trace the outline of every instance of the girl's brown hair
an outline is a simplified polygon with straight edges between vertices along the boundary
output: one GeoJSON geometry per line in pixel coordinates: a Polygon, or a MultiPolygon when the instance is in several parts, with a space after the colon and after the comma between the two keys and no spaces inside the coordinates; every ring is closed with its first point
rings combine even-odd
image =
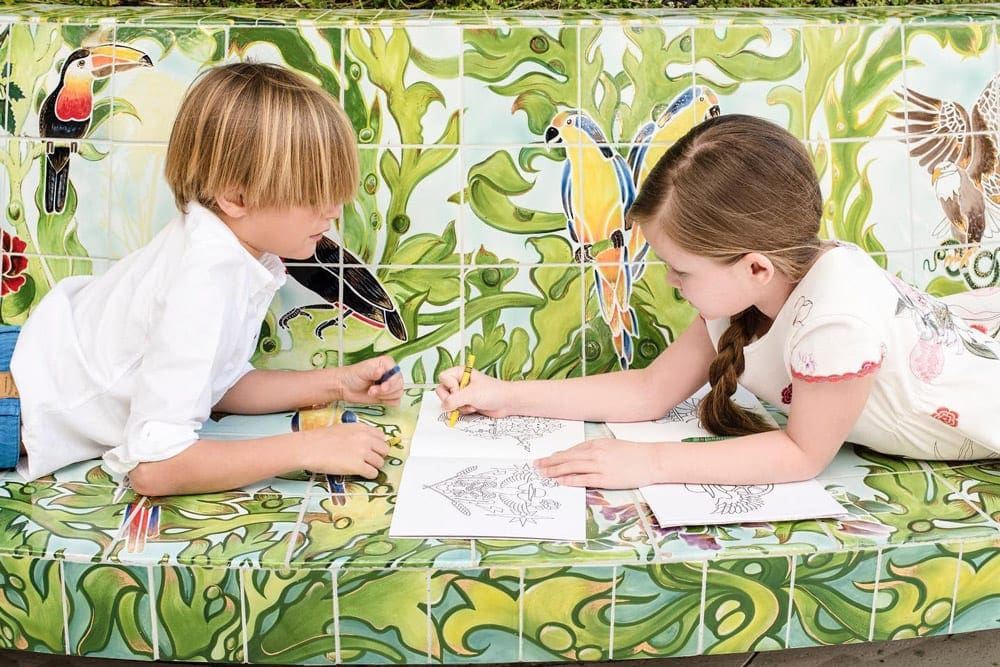
{"type": "MultiPolygon", "coordinates": [[[[693,128],[665,153],[649,174],[628,214],[632,221],[643,225],[658,224],[670,240],[687,252],[732,265],[750,251],[764,254],[785,277],[795,283],[803,277],[821,249],[819,233],[822,211],[822,198],[815,168],[802,143],[779,126],[759,118],[733,114],[709,119],[693,128]]],[[[731,318],[731,323],[718,342],[718,354],[709,367],[711,390],[700,404],[700,419],[705,427],[720,435],[743,435],[771,429],[759,416],[741,408],[730,399],[744,370],[744,349],[768,318],[753,306],[731,318]]]]}
{"type": "Polygon", "coordinates": [[[219,66],[206,71],[188,91],[175,119],[167,151],[165,174],[180,210],[193,201],[218,212],[215,197],[238,188],[247,208],[271,207],[310,206],[321,210],[353,199],[360,178],[354,129],[342,108],[325,90],[301,75],[278,65],[246,62],[219,66]]]}

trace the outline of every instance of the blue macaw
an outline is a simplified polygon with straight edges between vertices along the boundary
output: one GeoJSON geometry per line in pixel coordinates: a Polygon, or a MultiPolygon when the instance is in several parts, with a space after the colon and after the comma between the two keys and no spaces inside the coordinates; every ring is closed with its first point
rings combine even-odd
{"type": "Polygon", "coordinates": [[[633,358],[632,339],[638,335],[638,324],[635,311],[629,304],[636,269],[640,270],[648,246],[638,230],[633,230],[625,215],[635,198],[635,187],[625,159],[613,151],[599,126],[584,113],[577,110],[567,110],[556,115],[545,132],[545,143],[562,143],[567,155],[562,178],[562,201],[570,236],[577,245],[576,256],[578,261],[596,261],[594,280],[602,316],[611,329],[613,342],[622,368],[627,369],[633,358]]]}
{"type": "Polygon", "coordinates": [[[635,186],[639,188],[650,171],[667,150],[695,125],[709,118],[720,115],[721,111],[717,95],[707,86],[698,85],[688,88],[673,100],[655,121],[651,121],[640,128],[635,137],[627,158],[635,186]]]}

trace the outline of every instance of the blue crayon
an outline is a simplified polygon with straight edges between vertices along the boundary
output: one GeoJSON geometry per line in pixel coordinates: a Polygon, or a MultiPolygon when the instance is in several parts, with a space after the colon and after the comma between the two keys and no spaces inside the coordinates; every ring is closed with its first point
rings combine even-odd
{"type": "Polygon", "coordinates": [[[401,370],[398,364],[392,368],[384,373],[374,384],[381,384],[385,382],[401,370]]]}

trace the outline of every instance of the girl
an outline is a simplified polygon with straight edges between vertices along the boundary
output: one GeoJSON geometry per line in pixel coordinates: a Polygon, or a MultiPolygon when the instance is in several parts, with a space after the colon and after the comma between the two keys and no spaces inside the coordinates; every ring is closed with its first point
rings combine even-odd
{"type": "Polygon", "coordinates": [[[612,422],[658,419],[708,381],[712,389],[700,406],[701,424],[719,435],[740,436],[709,444],[641,443],[604,439],[589,441],[537,461],[540,471],[568,485],[623,489],[668,482],[747,484],[796,481],[814,477],[827,466],[845,439],[891,454],[934,459],[990,456],[1000,452],[1000,431],[995,426],[996,398],[1000,393],[1000,343],[953,316],[946,305],[892,277],[856,246],[820,241],[821,192],[811,159],[801,143],[777,125],[751,117],[729,114],[700,123],[667,152],[651,172],[628,214],[669,269],[669,280],[701,315],[648,368],[558,381],[503,382],[476,372],[466,388],[459,388],[460,368],[442,373],[437,391],[445,407],[497,416],[518,414],[612,422]],[[730,400],[738,381],[763,399],[789,411],[786,430],[774,430],[730,400]]]}
{"type": "Polygon", "coordinates": [[[268,304],[286,277],[281,258],[308,259],[360,179],[353,128],[340,106],[317,85],[279,66],[241,62],[210,70],[190,89],[176,117],[167,151],[165,172],[181,214],[144,247],[118,262],[105,275],[72,277],[60,282],[33,311],[22,331],[12,327],[0,332],[0,370],[10,369],[0,390],[0,466],[16,464],[21,475],[32,480],[75,461],[103,456],[105,466],[118,477],[127,474],[139,494],[161,495],[230,489],[296,469],[375,476],[389,449],[380,430],[358,423],[242,441],[199,440],[197,430],[213,410],[234,413],[266,413],[337,401],[398,403],[403,388],[400,375],[377,382],[395,363],[385,356],[347,367],[300,372],[252,369],[249,362],[268,304]]]}

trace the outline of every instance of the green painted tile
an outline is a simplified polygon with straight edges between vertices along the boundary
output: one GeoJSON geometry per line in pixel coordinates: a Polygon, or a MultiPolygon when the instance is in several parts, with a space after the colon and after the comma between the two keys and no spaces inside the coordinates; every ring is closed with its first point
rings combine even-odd
{"type": "Polygon", "coordinates": [[[307,31],[293,21],[286,25],[278,25],[269,14],[267,24],[237,26],[229,30],[228,55],[239,59],[280,63],[319,83],[322,88],[339,100],[341,95],[341,68],[342,30],[335,28],[323,28],[307,31]]]}
{"type": "Polygon", "coordinates": [[[981,537],[994,533],[996,529],[969,503],[953,492],[950,487],[929,469],[923,472],[870,475],[865,477],[841,478],[825,481],[825,489],[837,498],[849,513],[849,519],[822,519],[823,525],[842,546],[847,548],[923,542],[934,542],[981,537]]]}
{"type": "Polygon", "coordinates": [[[125,566],[105,563],[91,564],[64,561],[65,596],[68,613],[68,653],[72,655],[126,659],[150,659],[154,658],[153,632],[149,590],[149,567],[125,566]]]}
{"type": "Polygon", "coordinates": [[[458,539],[447,540],[392,538],[388,533],[395,496],[350,494],[334,502],[330,495],[310,495],[303,519],[301,536],[297,538],[290,562],[299,567],[327,567],[332,564],[342,567],[420,567],[430,565],[457,567],[475,565],[475,555],[470,540],[458,539]]]}
{"type": "Polygon", "coordinates": [[[570,567],[530,567],[524,570],[523,609],[522,660],[530,661],[577,660],[581,661],[606,660],[610,659],[611,631],[613,620],[612,600],[615,568],[606,566],[581,566],[570,567]]]}
{"type": "Polygon", "coordinates": [[[702,590],[704,567],[700,562],[679,562],[641,566],[623,566],[615,569],[616,583],[615,593],[613,653],[610,657],[616,660],[631,658],[663,658],[695,655],[700,651],[702,590]]]}
{"type": "Polygon", "coordinates": [[[520,571],[516,569],[490,568],[471,570],[436,570],[431,574],[430,583],[432,597],[430,615],[434,648],[440,652],[432,657],[437,661],[452,664],[480,663],[497,664],[519,661],[520,641],[520,571]]]}
{"type": "Polygon", "coordinates": [[[128,521],[123,520],[119,537],[109,552],[109,557],[120,562],[156,564],[160,563],[228,566],[239,565],[283,567],[291,545],[294,541],[304,498],[270,494],[256,496],[238,492],[220,493],[143,499],[142,504],[132,504],[128,521]]]}
{"type": "Polygon", "coordinates": [[[374,664],[427,662],[441,651],[436,635],[432,633],[428,618],[429,586],[428,571],[424,569],[379,570],[347,568],[336,572],[338,597],[338,660],[344,663],[374,664]]]}
{"type": "Polygon", "coordinates": [[[868,640],[872,621],[873,587],[877,577],[877,550],[864,550],[799,556],[796,560],[792,601],[792,614],[788,629],[787,648],[798,648],[811,646],[856,643],[868,640]]]}
{"type": "Polygon", "coordinates": [[[880,573],[876,591],[873,641],[878,641],[950,634],[956,587],[956,575],[960,565],[958,544],[937,544],[887,549],[882,552],[880,573]]]}
{"type": "Polygon", "coordinates": [[[954,614],[951,631],[956,633],[1000,628],[1000,616],[997,612],[1000,595],[1000,579],[996,570],[1000,565],[1000,536],[995,535],[990,539],[965,541],[961,546],[962,561],[959,567],[954,614]]]}
{"type": "Polygon", "coordinates": [[[944,469],[936,471],[937,476],[941,478],[964,498],[980,511],[996,521],[1000,520],[1000,464],[986,461],[977,463],[965,465],[949,469],[944,469]]]}
{"type": "Polygon", "coordinates": [[[465,109],[463,117],[463,143],[479,145],[527,145],[542,141],[547,125],[560,110],[578,107],[581,87],[587,76],[596,78],[601,71],[595,63],[587,62],[581,72],[579,61],[580,47],[578,29],[553,23],[549,25],[503,29],[498,26],[464,30],[462,98],[465,109]]]}
{"type": "Polygon", "coordinates": [[[244,657],[250,664],[328,664],[336,658],[334,607],[334,593],[332,573],[326,570],[263,570],[241,569],[245,611],[245,632],[247,651],[244,657]]]}
{"type": "Polygon", "coordinates": [[[763,557],[755,558],[749,557],[716,561],[707,563],[704,609],[703,645],[705,654],[741,653],[751,651],[780,649],[785,647],[788,630],[792,567],[795,556],[772,558],[763,557]]]}
{"type": "Polygon", "coordinates": [[[65,625],[61,569],[62,561],[44,559],[29,555],[0,555],[0,647],[40,653],[65,653],[65,625]]]}
{"type": "Polygon", "coordinates": [[[0,551],[58,558],[69,555],[76,559],[99,559],[116,538],[128,502],[134,499],[134,493],[111,486],[92,485],[70,482],[56,484],[40,481],[28,482],[10,480],[0,485],[0,520],[12,535],[0,545],[0,551]]]}
{"type": "Polygon", "coordinates": [[[152,568],[159,660],[166,660],[218,663],[223,662],[240,662],[244,659],[241,611],[240,571],[235,569],[186,566],[172,567],[163,565],[152,568]]]}
{"type": "Polygon", "coordinates": [[[478,564],[482,566],[525,565],[549,566],[591,562],[640,563],[652,558],[653,550],[632,492],[620,491],[587,490],[587,542],[528,541],[497,539],[475,539],[472,544],[478,555],[478,564]]]}

